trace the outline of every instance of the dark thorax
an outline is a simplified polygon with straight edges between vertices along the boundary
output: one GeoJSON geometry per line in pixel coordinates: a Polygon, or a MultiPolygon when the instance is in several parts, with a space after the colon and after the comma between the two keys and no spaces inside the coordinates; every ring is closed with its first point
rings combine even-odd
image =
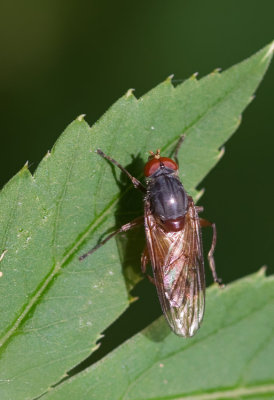
{"type": "Polygon", "coordinates": [[[147,180],[147,198],[150,203],[151,212],[157,217],[159,218],[168,231],[176,231],[181,229],[185,215],[188,209],[188,198],[183,186],[178,177],[178,172],[161,165],[161,167],[151,176],[147,180]]]}

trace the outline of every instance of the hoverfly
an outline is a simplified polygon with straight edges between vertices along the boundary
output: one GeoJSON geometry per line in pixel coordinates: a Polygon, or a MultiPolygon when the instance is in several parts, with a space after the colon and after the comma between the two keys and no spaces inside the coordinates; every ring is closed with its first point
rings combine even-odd
{"type": "Polygon", "coordinates": [[[174,159],[161,157],[159,149],[156,153],[150,152],[149,161],[145,164],[144,173],[146,178],[147,188],[135,178],[119,163],[98,149],[97,154],[106,159],[119,168],[129,177],[135,188],[139,189],[145,194],[144,201],[144,217],[140,217],[124,225],[119,229],[108,236],[90,251],[80,257],[81,261],[118,233],[125,232],[144,223],[147,245],[141,257],[141,269],[145,275],[147,265],[150,261],[154,277],[147,276],[155,285],[164,315],[174,333],[180,336],[187,337],[193,336],[200,326],[203,318],[205,303],[205,279],[203,253],[201,234],[201,226],[211,226],[213,230],[212,244],[208,256],[209,263],[215,283],[221,282],[216,273],[213,255],[216,243],[216,228],[215,224],[199,217],[198,213],[203,211],[203,207],[195,206],[193,199],[186,192],[179,178],[178,173],[179,164],[177,154],[184,137],[182,135],[175,149],[174,159]]]}

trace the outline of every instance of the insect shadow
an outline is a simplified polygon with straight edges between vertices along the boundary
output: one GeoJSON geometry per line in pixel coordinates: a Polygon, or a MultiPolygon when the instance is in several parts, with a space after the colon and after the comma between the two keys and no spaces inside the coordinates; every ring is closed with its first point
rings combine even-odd
{"type": "MultiPolygon", "coordinates": [[[[122,272],[124,277],[130,300],[133,300],[128,310],[110,327],[112,340],[113,340],[116,331],[121,340],[121,332],[124,332],[124,340],[148,326],[153,321],[162,314],[155,287],[151,283],[141,272],[141,255],[144,249],[145,243],[145,233],[143,225],[127,232],[118,234],[115,238],[117,244],[122,267],[122,272]]],[[[119,171],[111,162],[110,164],[114,178],[122,194],[115,210],[116,228],[144,214],[144,198],[141,192],[135,189],[132,184],[124,173],[119,171]]],[[[124,167],[145,185],[145,180],[143,179],[144,163],[139,153],[136,155],[132,155],[132,162],[124,167]]],[[[152,341],[162,341],[164,337],[170,333],[170,329],[162,329],[160,336],[157,328],[153,328],[154,324],[150,329],[145,329],[143,333],[152,341]]],[[[152,270],[148,267],[148,273],[152,276],[152,270]]]]}
{"type": "MultiPolygon", "coordinates": [[[[148,294],[152,297],[146,300],[139,312],[135,309],[135,319],[137,322],[140,318],[143,322],[146,318],[145,313],[150,317],[150,321],[154,320],[161,312],[155,288],[141,272],[141,255],[145,246],[145,237],[144,226],[142,225],[127,232],[118,234],[115,238],[118,248],[122,268],[122,272],[124,277],[130,300],[137,298],[139,299],[138,304],[142,304],[148,294]]],[[[116,229],[128,222],[144,214],[144,197],[140,191],[135,189],[126,175],[118,170],[112,163],[108,163],[111,167],[113,175],[122,195],[120,196],[115,213],[116,225],[116,229]]],[[[138,179],[140,178],[145,186],[144,173],[144,163],[139,153],[136,155],[131,155],[132,161],[128,165],[124,166],[126,170],[138,179]]],[[[141,324],[139,330],[147,326],[148,320],[146,324],[141,324]]],[[[148,267],[148,272],[152,277],[152,270],[148,267]]]]}
{"type": "MultiPolygon", "coordinates": [[[[119,234],[111,240],[116,240],[122,267],[122,271],[127,289],[129,298],[131,301],[130,305],[122,315],[116,320],[103,332],[103,336],[99,341],[100,347],[86,359],[70,371],[68,372],[68,376],[72,376],[100,360],[126,340],[134,335],[144,329],[144,334],[152,341],[162,341],[166,335],[170,334],[170,330],[165,321],[161,330],[152,327],[147,328],[154,320],[162,314],[155,288],[141,272],[141,255],[145,245],[145,236],[144,227],[140,226],[128,232],[119,234]]],[[[112,163],[108,162],[112,170],[113,176],[120,190],[121,194],[115,213],[116,226],[105,232],[98,242],[99,243],[110,233],[115,229],[135,218],[144,214],[144,206],[142,193],[135,189],[127,176],[115,168],[112,163]]],[[[125,167],[132,174],[138,178],[143,176],[144,163],[139,154],[132,156],[132,162],[125,167]]]]}
{"type": "MultiPolygon", "coordinates": [[[[128,292],[129,292],[142,277],[140,264],[140,259],[145,243],[145,238],[143,225],[127,232],[117,234],[112,240],[116,240],[118,248],[120,260],[122,265],[122,271],[128,292]]],[[[133,187],[133,186],[126,175],[118,170],[113,164],[106,160],[105,160],[110,166],[116,183],[120,190],[121,195],[117,204],[115,212],[115,229],[119,229],[123,225],[134,219],[143,215],[143,198],[141,193],[133,187]]],[[[132,155],[132,162],[124,167],[132,174],[141,176],[144,168],[144,163],[139,154],[136,155],[132,155]]],[[[99,239],[99,242],[109,233],[113,232],[113,226],[99,239]]],[[[132,297],[130,293],[128,297],[132,297]]]]}

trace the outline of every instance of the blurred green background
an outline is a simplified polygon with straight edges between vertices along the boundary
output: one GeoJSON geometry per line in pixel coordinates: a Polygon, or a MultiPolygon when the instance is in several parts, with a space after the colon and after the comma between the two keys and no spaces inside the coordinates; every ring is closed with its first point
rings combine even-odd
{"type": "MultiPolygon", "coordinates": [[[[173,73],[178,80],[185,79],[198,70],[201,77],[217,67],[225,69],[251,55],[272,40],[274,31],[273,26],[274,4],[273,0],[188,1],[184,0],[162,1],[70,1],[66,0],[52,1],[1,1],[0,20],[1,62],[0,66],[1,114],[1,181],[2,185],[29,160],[32,172],[66,126],[78,115],[85,113],[87,121],[92,125],[115,100],[125,93],[128,88],[135,88],[137,98],[173,73]]],[[[206,190],[201,202],[205,207],[205,216],[216,222],[218,230],[218,242],[216,252],[216,262],[219,274],[225,283],[257,270],[264,264],[273,270],[274,229],[273,212],[274,197],[273,184],[273,113],[274,71],[273,66],[268,72],[252,103],[244,114],[240,128],[226,146],[225,155],[218,165],[201,184],[206,190]]],[[[141,290],[151,292],[151,287],[145,282],[141,290]]],[[[209,247],[209,234],[205,232],[205,246],[209,247]]]]}

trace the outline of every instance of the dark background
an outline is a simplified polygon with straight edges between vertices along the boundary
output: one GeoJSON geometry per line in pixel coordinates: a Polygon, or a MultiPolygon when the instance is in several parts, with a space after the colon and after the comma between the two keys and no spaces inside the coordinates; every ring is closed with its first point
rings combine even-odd
{"type": "MultiPolygon", "coordinates": [[[[0,13],[0,33],[1,55],[0,71],[1,109],[1,181],[2,185],[29,160],[33,172],[41,159],[67,125],[78,115],[85,113],[87,121],[92,124],[106,111],[109,106],[130,88],[136,88],[135,95],[140,96],[174,72],[176,79],[185,79],[198,70],[201,77],[217,67],[225,69],[249,56],[271,41],[274,33],[273,26],[274,4],[273,0],[188,1],[184,0],[164,1],[155,0],[123,1],[81,1],[56,0],[39,2],[35,0],[23,1],[2,1],[0,13]]],[[[205,216],[216,222],[218,229],[218,243],[216,253],[216,261],[219,274],[227,282],[257,270],[265,263],[273,272],[274,233],[273,214],[274,210],[273,177],[273,149],[274,145],[273,126],[274,71],[273,66],[268,72],[253,101],[244,114],[240,128],[226,146],[225,156],[200,186],[207,188],[201,202],[205,207],[205,216]]],[[[209,247],[209,238],[205,233],[205,246],[209,247]]],[[[144,291],[152,289],[143,282],[144,291]]]]}

